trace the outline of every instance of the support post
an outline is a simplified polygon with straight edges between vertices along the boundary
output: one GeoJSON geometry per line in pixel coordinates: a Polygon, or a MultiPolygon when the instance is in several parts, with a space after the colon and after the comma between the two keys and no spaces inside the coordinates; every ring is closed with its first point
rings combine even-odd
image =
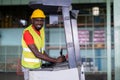
{"type": "Polygon", "coordinates": [[[63,19],[64,23],[64,27],[66,39],[66,43],[68,55],[68,61],[69,59],[68,63],[69,61],[69,66],[70,68],[74,68],[77,67],[76,64],[75,51],[74,47],[73,36],[72,37],[73,33],[72,35],[72,30],[70,18],[70,13],[69,6],[63,6],[62,9],[63,19]]]}

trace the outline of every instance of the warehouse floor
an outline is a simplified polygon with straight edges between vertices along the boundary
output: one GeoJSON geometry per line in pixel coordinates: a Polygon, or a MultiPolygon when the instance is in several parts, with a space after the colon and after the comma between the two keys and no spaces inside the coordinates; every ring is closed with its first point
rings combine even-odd
{"type": "Polygon", "coordinates": [[[23,75],[18,75],[14,72],[0,72],[0,80],[24,80],[23,75]]]}
{"type": "MultiPolygon", "coordinates": [[[[23,75],[18,75],[14,72],[5,72],[7,73],[3,72],[0,72],[0,80],[24,80],[23,75]]],[[[88,74],[87,73],[86,78],[85,80],[107,80],[107,75],[105,74],[88,74]]],[[[114,80],[113,78],[112,80],[114,80]]]]}

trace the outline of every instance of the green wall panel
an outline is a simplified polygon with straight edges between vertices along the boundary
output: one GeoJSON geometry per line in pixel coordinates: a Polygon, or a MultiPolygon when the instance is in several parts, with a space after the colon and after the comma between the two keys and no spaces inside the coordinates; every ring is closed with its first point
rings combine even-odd
{"type": "Polygon", "coordinates": [[[91,3],[95,3],[99,1],[100,0],[91,0],[89,2],[91,3]]]}
{"type": "Polygon", "coordinates": [[[16,5],[21,3],[21,0],[12,0],[12,4],[11,2],[12,5],[16,5]]]}
{"type": "Polygon", "coordinates": [[[80,0],[72,0],[72,3],[80,3],[80,0]]]}
{"type": "MultiPolygon", "coordinates": [[[[80,0],[80,3],[86,3],[90,2],[90,0],[80,0]]],[[[74,2],[73,1],[73,3],[74,3],[74,2]]]]}
{"type": "MultiPolygon", "coordinates": [[[[72,0],[72,3],[103,3],[104,2],[105,4],[106,0],[72,0]]],[[[110,0],[112,1],[114,0],[110,0]]]]}
{"type": "Polygon", "coordinates": [[[27,3],[31,0],[0,0],[0,5],[24,5],[29,4],[27,3]]]}
{"type": "Polygon", "coordinates": [[[9,5],[13,2],[11,0],[2,0],[2,5],[9,5]]]}
{"type": "Polygon", "coordinates": [[[0,6],[2,4],[2,0],[0,0],[0,6]]]}
{"type": "Polygon", "coordinates": [[[30,0],[21,0],[21,4],[28,4],[30,0]]]}

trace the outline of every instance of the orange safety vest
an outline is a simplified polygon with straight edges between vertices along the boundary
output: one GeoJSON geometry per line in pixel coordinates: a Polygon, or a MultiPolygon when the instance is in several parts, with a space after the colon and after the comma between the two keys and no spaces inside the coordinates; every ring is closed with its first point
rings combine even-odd
{"type": "MultiPolygon", "coordinates": [[[[22,37],[22,49],[23,47],[22,56],[22,61],[21,62],[23,67],[30,68],[31,69],[40,68],[42,64],[41,59],[35,57],[34,53],[32,53],[32,52],[28,47],[25,42],[23,38],[23,35],[22,37]]],[[[44,41],[45,43],[44,39],[45,41],[44,27],[40,30],[40,34],[41,32],[40,36],[36,33],[32,27],[32,25],[31,25],[23,31],[23,34],[26,30],[30,30],[29,31],[32,36],[34,40],[35,44],[39,51],[43,53],[44,51],[44,41]]]]}

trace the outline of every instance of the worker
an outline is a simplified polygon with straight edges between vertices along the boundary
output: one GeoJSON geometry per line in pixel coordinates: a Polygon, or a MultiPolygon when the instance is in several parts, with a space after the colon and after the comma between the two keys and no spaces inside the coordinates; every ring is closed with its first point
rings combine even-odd
{"type": "Polygon", "coordinates": [[[22,41],[22,49],[23,47],[21,62],[22,66],[22,70],[24,74],[24,80],[29,80],[29,70],[34,69],[32,70],[37,69],[41,69],[42,64],[42,60],[54,63],[59,63],[65,61],[65,57],[64,56],[60,56],[57,58],[53,58],[48,55],[45,51],[45,39],[44,26],[44,22],[46,17],[44,13],[41,9],[35,9],[32,14],[31,17],[31,25],[28,26],[28,27],[23,30],[22,41]]]}

